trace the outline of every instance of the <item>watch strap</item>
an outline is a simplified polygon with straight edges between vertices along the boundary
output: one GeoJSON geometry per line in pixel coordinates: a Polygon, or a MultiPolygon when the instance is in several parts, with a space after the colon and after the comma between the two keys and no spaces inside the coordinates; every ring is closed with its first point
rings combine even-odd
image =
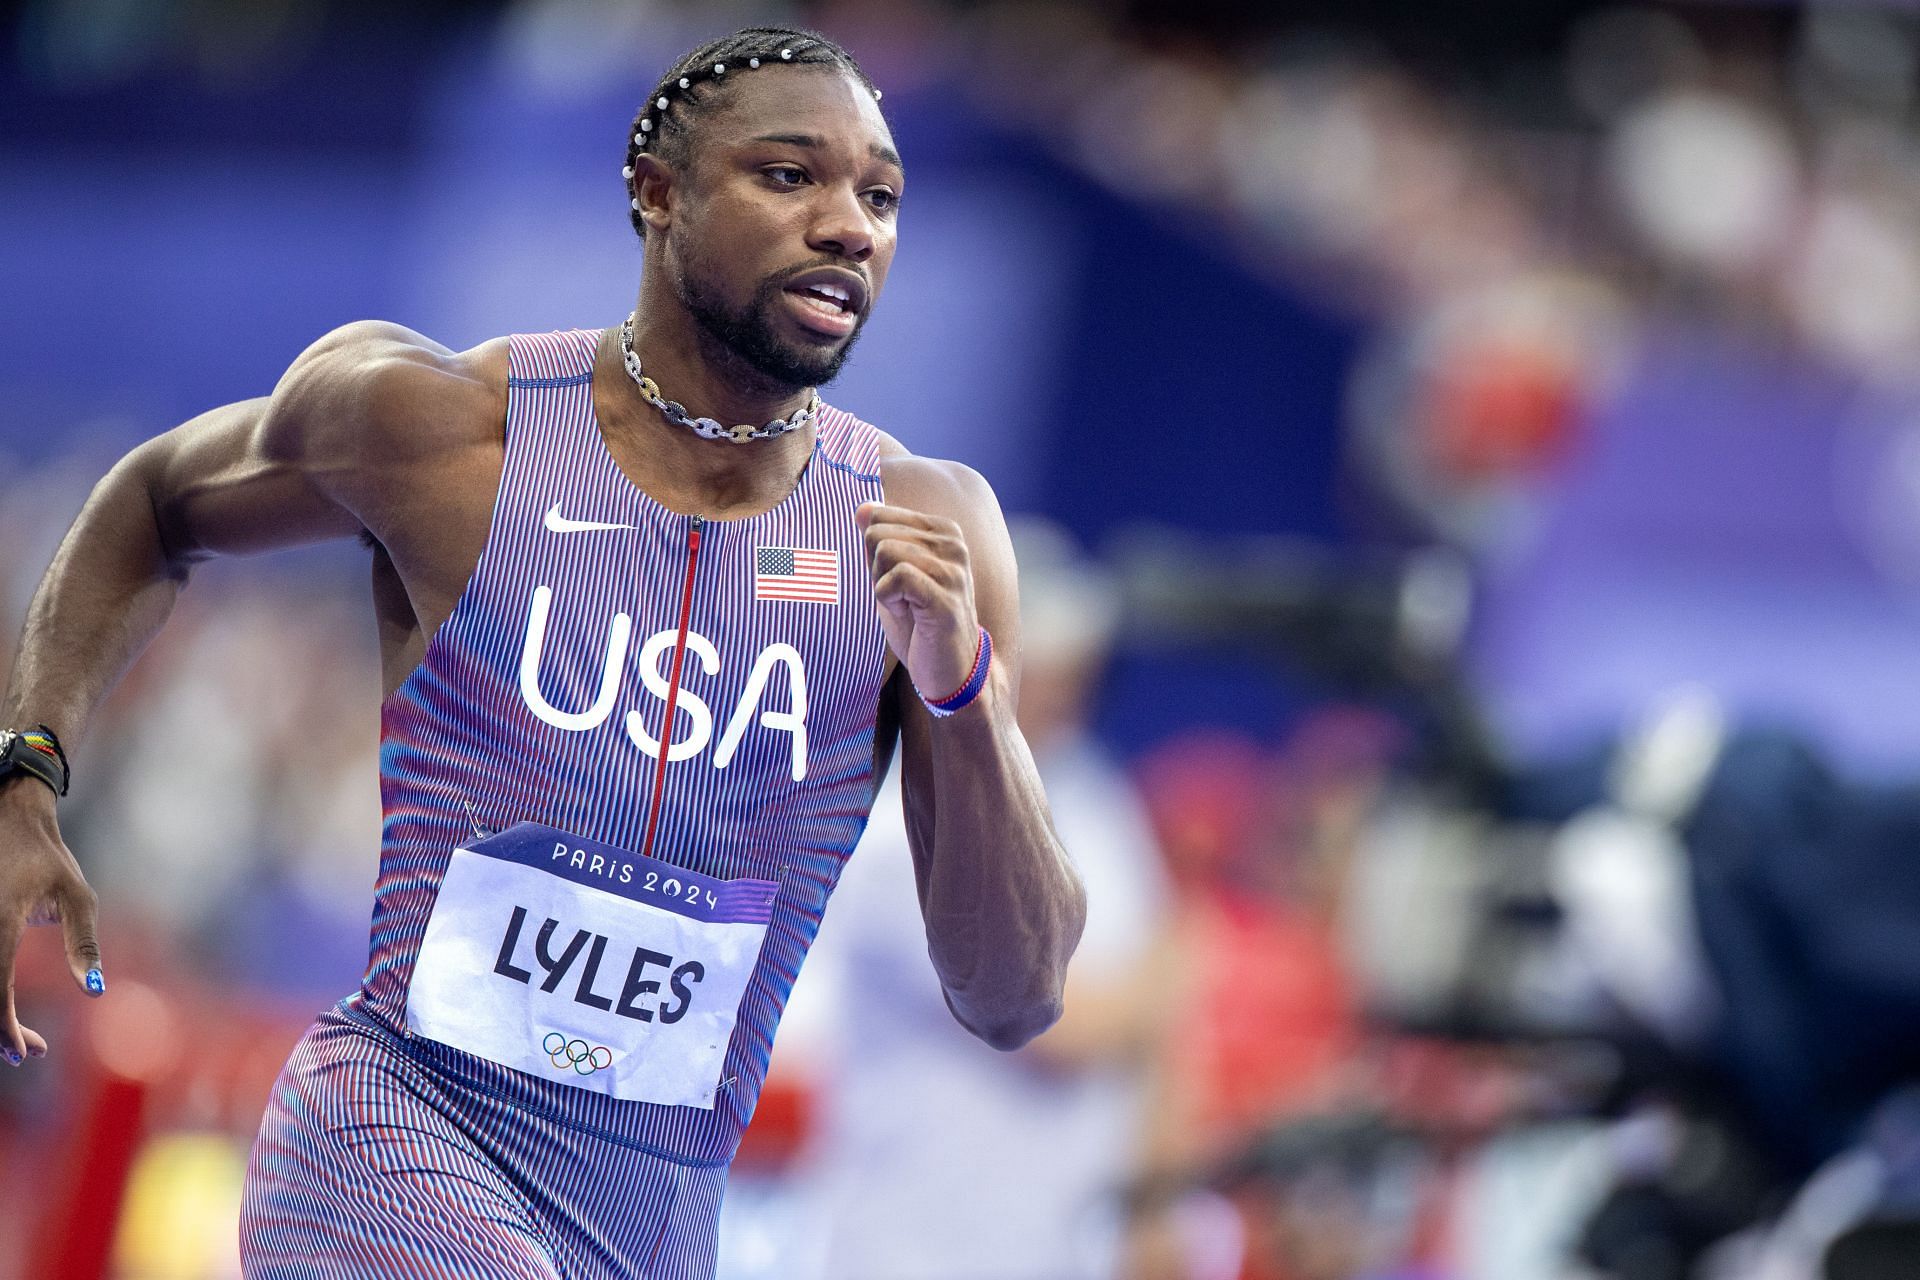
{"type": "Polygon", "coordinates": [[[27,730],[0,730],[0,780],[14,773],[26,773],[38,778],[59,796],[67,795],[70,773],[66,758],[57,737],[49,727],[43,724],[27,730]]]}

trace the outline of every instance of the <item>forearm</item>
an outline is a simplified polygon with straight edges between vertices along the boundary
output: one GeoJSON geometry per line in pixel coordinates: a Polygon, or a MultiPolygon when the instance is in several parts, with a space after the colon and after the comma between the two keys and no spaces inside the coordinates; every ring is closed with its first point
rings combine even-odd
{"type": "Polygon", "coordinates": [[[80,740],[96,707],[168,617],[184,580],[184,570],[169,563],[150,494],[142,455],[137,451],[121,461],[95,487],[62,543],[31,601],[0,718],[0,728],[47,723],[70,748],[80,740]]]}
{"type": "Polygon", "coordinates": [[[1042,1032],[1060,1016],[1067,964],[1085,923],[1085,891],[1054,831],[1038,772],[1013,716],[1013,701],[1004,670],[995,670],[977,703],[928,726],[932,791],[931,853],[925,873],[925,905],[930,954],[952,1010],[965,1027],[997,1048],[1013,1050],[1042,1032]]]}
{"type": "MultiPolygon", "coordinates": [[[[58,549],[33,598],[0,715],[0,726],[49,725],[72,747],[80,739],[96,706],[165,620],[180,588],[180,576],[169,568],[144,464],[148,454],[136,449],[97,484],[58,549]]],[[[18,1021],[13,1005],[13,962],[22,929],[32,924],[60,924],[72,978],[89,996],[104,996],[106,983],[97,936],[97,898],[58,830],[53,792],[32,781],[14,781],[0,790],[0,983],[7,995],[0,1003],[0,1054],[13,1065],[48,1052],[47,1038],[18,1021]]]]}

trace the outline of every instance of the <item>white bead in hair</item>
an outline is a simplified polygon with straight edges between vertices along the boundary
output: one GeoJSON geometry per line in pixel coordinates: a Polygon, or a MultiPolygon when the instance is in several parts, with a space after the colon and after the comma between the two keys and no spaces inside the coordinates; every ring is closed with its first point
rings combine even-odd
{"type": "Polygon", "coordinates": [[[726,67],[724,63],[716,63],[713,67],[713,71],[715,75],[721,75],[725,73],[726,67]]]}
{"type": "Polygon", "coordinates": [[[690,87],[690,79],[686,77],[681,77],[679,80],[679,87],[686,89],[690,87]]]}
{"type": "Polygon", "coordinates": [[[630,200],[632,209],[635,211],[639,211],[641,207],[640,202],[636,196],[630,200]]]}
{"type": "Polygon", "coordinates": [[[882,91],[876,87],[873,91],[873,97],[875,101],[879,101],[882,97],[882,91]]]}
{"type": "Polygon", "coordinates": [[[622,173],[623,179],[631,179],[634,173],[634,169],[632,165],[623,166],[622,173]]]}
{"type": "Polygon", "coordinates": [[[782,49],[780,52],[780,56],[782,60],[791,60],[792,56],[792,49],[782,49]]]}
{"type": "Polygon", "coordinates": [[[643,132],[652,130],[652,121],[649,119],[642,119],[640,123],[640,127],[643,132]]]}
{"type": "Polygon", "coordinates": [[[760,60],[757,56],[749,59],[749,67],[756,69],[760,66],[760,60]]]}
{"type": "Polygon", "coordinates": [[[635,145],[644,145],[646,140],[644,132],[636,132],[633,138],[635,145]]]}
{"type": "Polygon", "coordinates": [[[656,99],[656,107],[661,110],[666,110],[669,106],[669,100],[664,95],[656,99]]]}

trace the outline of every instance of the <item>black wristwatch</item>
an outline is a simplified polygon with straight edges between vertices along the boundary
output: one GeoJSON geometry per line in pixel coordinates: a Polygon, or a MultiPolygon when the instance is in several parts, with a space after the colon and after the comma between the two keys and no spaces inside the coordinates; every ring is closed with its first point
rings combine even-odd
{"type": "Polygon", "coordinates": [[[59,796],[67,795],[70,772],[64,752],[52,730],[43,724],[27,730],[0,729],[0,784],[17,774],[30,774],[46,784],[59,796]]]}

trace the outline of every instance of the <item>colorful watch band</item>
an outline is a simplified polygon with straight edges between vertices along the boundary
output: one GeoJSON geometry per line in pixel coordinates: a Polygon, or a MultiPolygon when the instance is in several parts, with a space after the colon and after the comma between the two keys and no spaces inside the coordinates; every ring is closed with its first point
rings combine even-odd
{"type": "Polygon", "coordinates": [[[41,724],[32,729],[22,731],[0,730],[0,779],[14,772],[27,773],[40,779],[59,796],[67,794],[70,772],[64,752],[56,736],[48,726],[41,724]]]}

